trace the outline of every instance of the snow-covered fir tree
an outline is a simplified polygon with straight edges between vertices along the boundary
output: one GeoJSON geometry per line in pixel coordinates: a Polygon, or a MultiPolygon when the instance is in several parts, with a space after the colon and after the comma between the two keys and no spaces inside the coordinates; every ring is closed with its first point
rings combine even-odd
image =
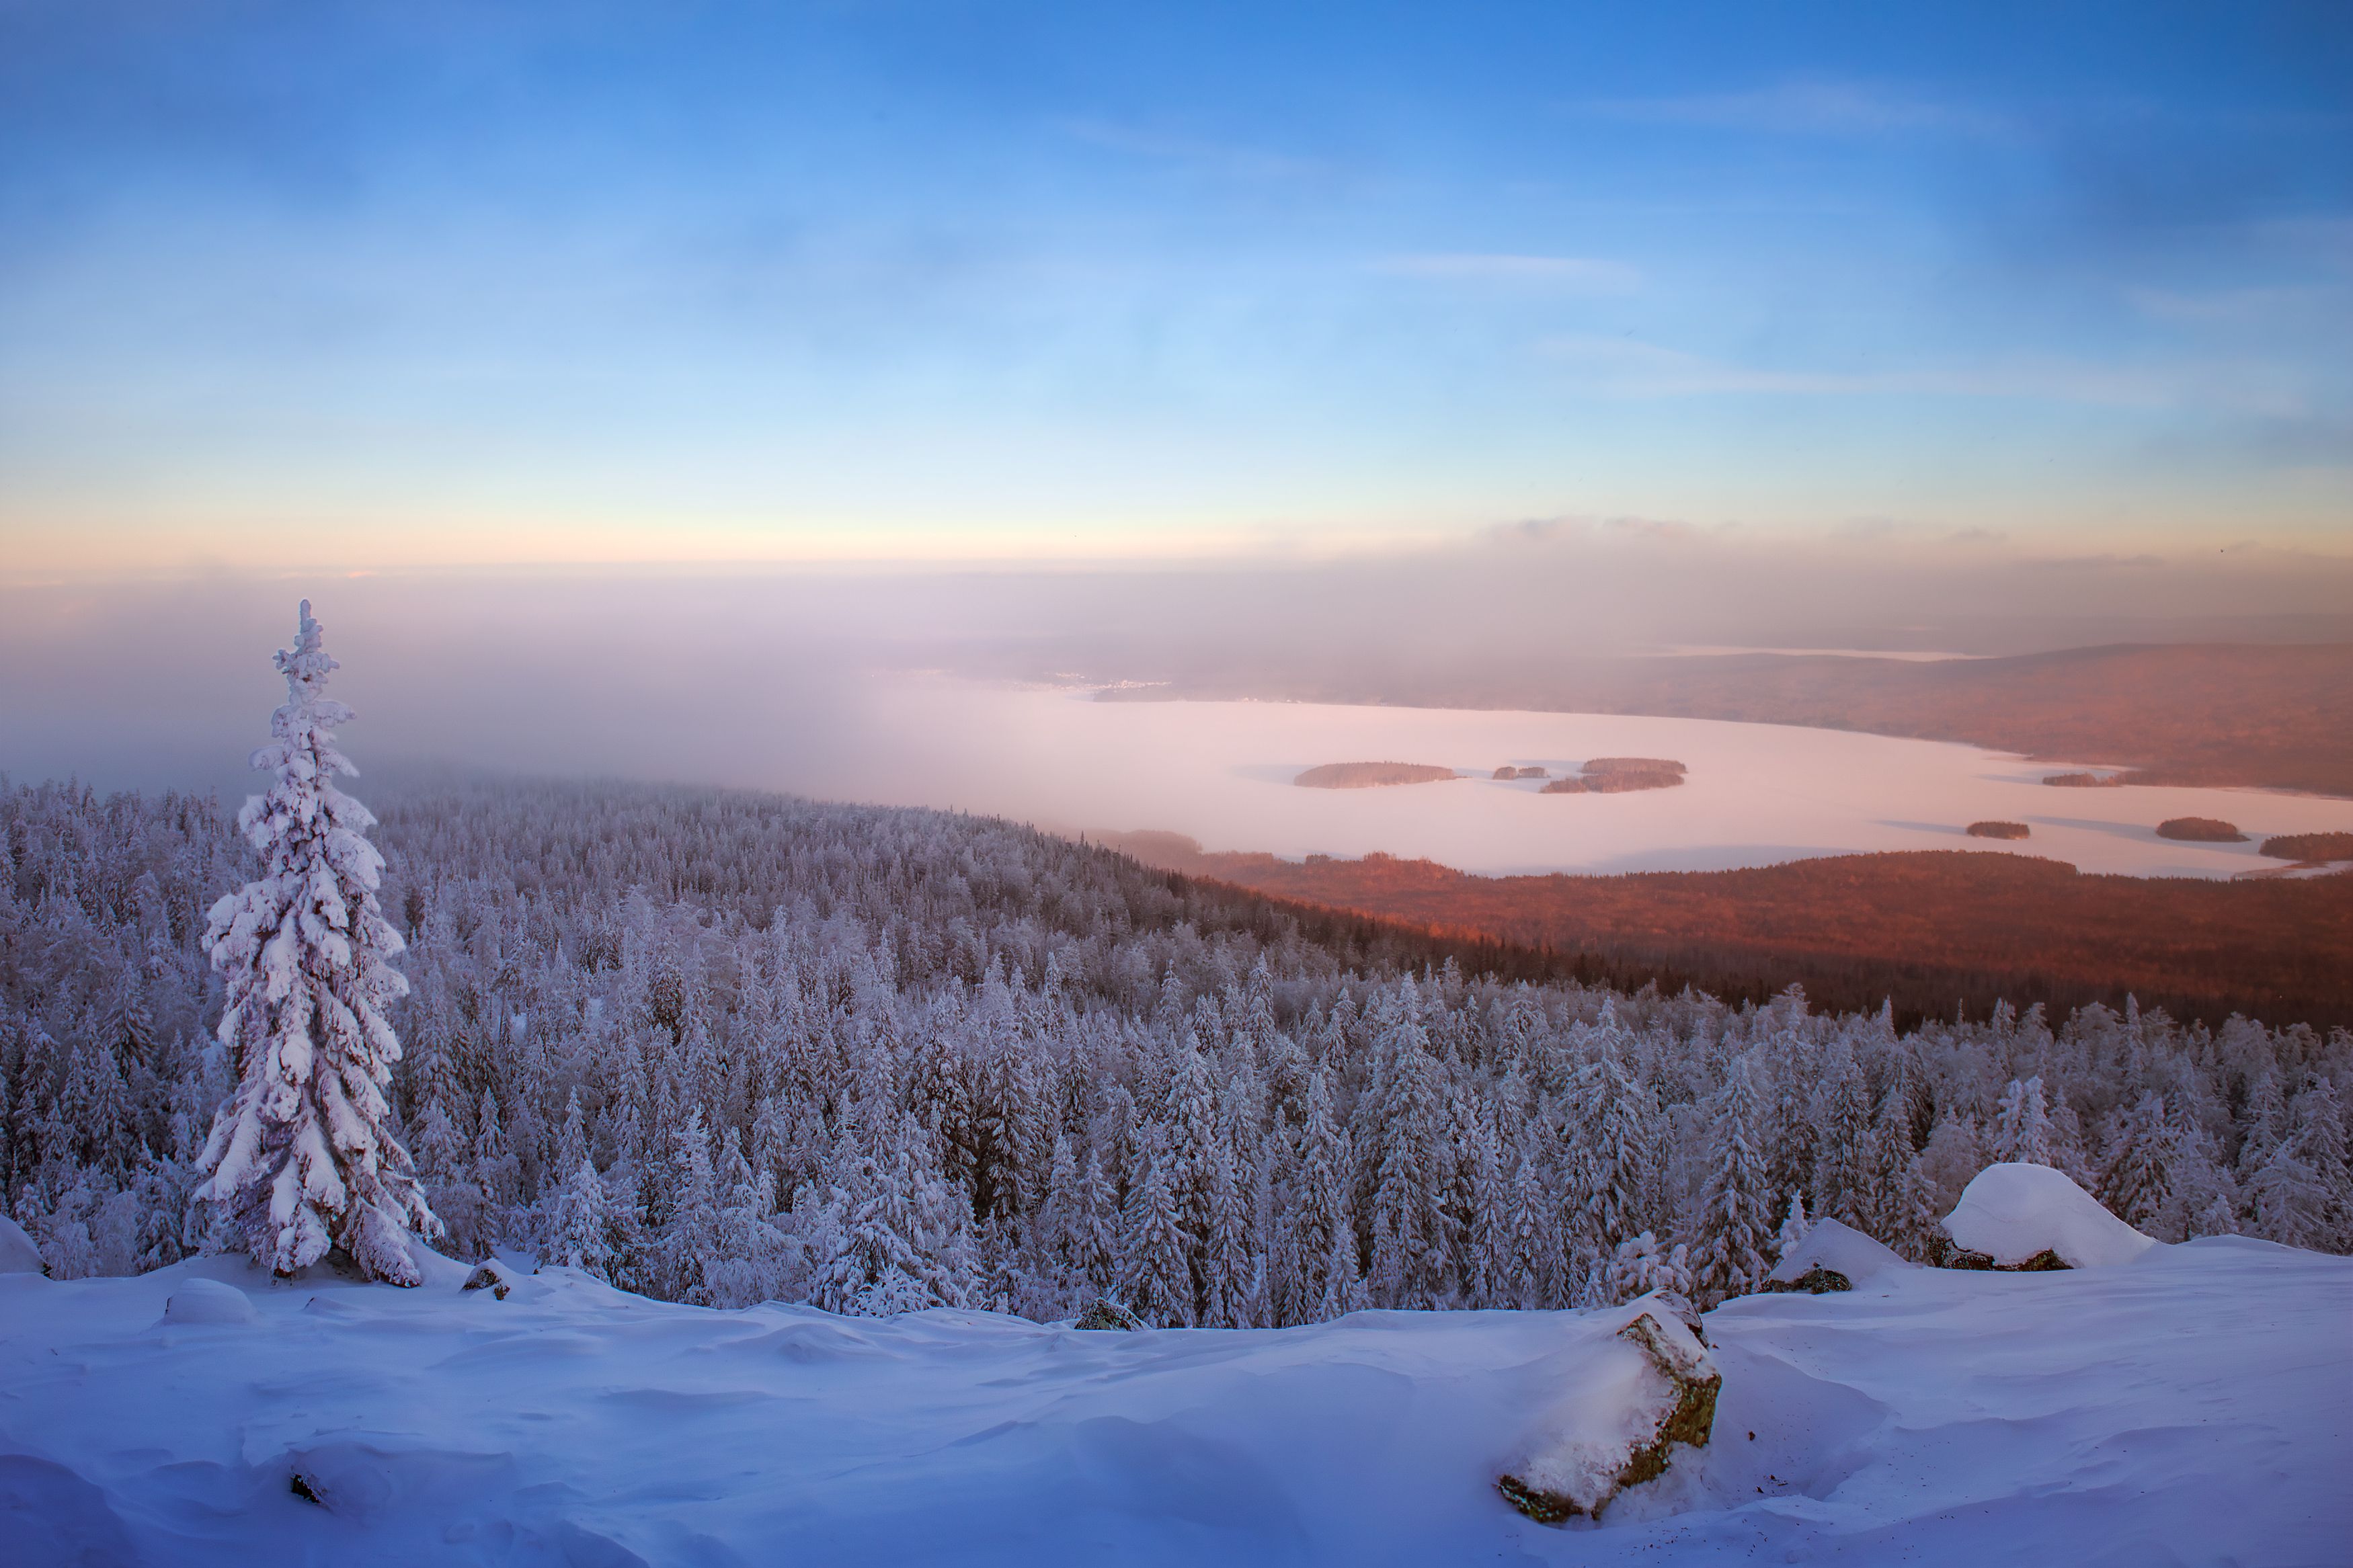
{"type": "Polygon", "coordinates": [[[1774,1239],[1776,1266],[1790,1258],[1812,1228],[1813,1221],[1808,1212],[1801,1194],[1792,1193],[1774,1239]]]}
{"type": "Polygon", "coordinates": [[[603,1181],[585,1154],[574,1164],[570,1176],[547,1198],[545,1227],[539,1245],[543,1257],[549,1262],[586,1271],[599,1279],[609,1279],[616,1253],[611,1244],[610,1202],[603,1181]]]}
{"type": "Polygon", "coordinates": [[[1714,1163],[1694,1218],[1692,1254],[1692,1293],[1704,1308],[1757,1289],[1772,1266],[1764,1256],[1773,1229],[1764,1160],[1757,1149],[1757,1129],[1761,1109],[1746,1059],[1734,1062],[1714,1129],[1714,1163]]]}
{"type": "Polygon", "coordinates": [[[2022,1080],[2013,1079],[2005,1089],[1993,1128],[1992,1149],[1996,1159],[2003,1162],[2054,1164],[2053,1131],[2040,1074],[2022,1080]]]}
{"type": "Polygon", "coordinates": [[[195,1196],[225,1205],[255,1259],[288,1275],[341,1249],[367,1278],[412,1286],[422,1278],[408,1248],[411,1234],[431,1237],[440,1230],[393,1130],[387,1092],[402,1051],[385,1011],[408,987],[388,963],[405,945],[377,906],[382,858],[365,836],[376,819],[333,782],[357,771],[332,745],[332,731],[353,717],[350,708],[323,695],[333,661],[305,599],[294,647],[275,655],[289,697],[272,716],[272,741],[253,754],[252,766],[275,772],[276,783],[244,806],[238,825],[262,861],[262,874],[211,907],[205,941],[226,993],[216,1036],[237,1070],[237,1088],[218,1112],[198,1163],[206,1179],[195,1196]]]}
{"type": "Polygon", "coordinates": [[[1648,1230],[1620,1242],[1605,1262],[1597,1268],[1580,1306],[1614,1306],[1654,1291],[1667,1291],[1688,1296],[1694,1289],[1694,1280],[1686,1247],[1679,1243],[1668,1247],[1648,1230]]]}
{"type": "MultiPolygon", "coordinates": [[[[1824,1175],[1871,1233],[1917,1257],[1923,1226],[2041,1111],[2046,1147],[2162,1240],[2232,1232],[2353,1251],[2344,1149],[2353,1035],[2088,1006],[2054,1021],[2034,1007],[1978,1021],[1820,1014],[1793,994],[1759,1005],[1464,975],[1420,937],[1311,930],[1246,894],[1175,880],[1110,854],[982,818],[841,806],[718,790],[517,781],[384,799],[382,914],[406,938],[410,994],[383,1002],[382,1017],[412,1047],[384,1090],[456,1256],[522,1248],[639,1290],[736,1306],[773,1296],[873,1311],[960,1300],[1056,1319],[1123,1293],[1157,1321],[1279,1323],[1318,1320],[1368,1305],[1561,1307],[1599,1290],[1621,1244],[1636,1244],[1614,1289],[1708,1263],[1710,1194],[1744,1141],[1765,1167],[1759,1237],[1824,1175]],[[1754,1093],[1740,1138],[1725,1114],[1738,1063],[1754,1093]]],[[[0,789],[0,1196],[58,1276],[137,1271],[246,1239],[219,1205],[195,1201],[206,1129],[243,1061],[203,1046],[227,994],[207,962],[204,910],[267,868],[209,801],[39,785],[0,789]]]]}

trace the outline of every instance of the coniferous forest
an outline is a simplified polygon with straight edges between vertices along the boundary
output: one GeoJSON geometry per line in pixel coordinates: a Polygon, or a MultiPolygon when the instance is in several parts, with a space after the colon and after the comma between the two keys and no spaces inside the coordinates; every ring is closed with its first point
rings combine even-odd
{"type": "MultiPolygon", "coordinates": [[[[1794,1215],[1835,1216],[1918,1257],[1964,1183],[1993,1160],[2041,1161],[2066,1171],[2128,1222],[2164,1240],[2234,1231],[2337,1252],[2353,1250],[2346,1107],[2353,1035],[2232,1021],[2219,1028],[2098,1007],[1896,1028],[1890,1014],[1820,1016],[1793,993],[1761,1007],[1473,974],[1433,943],[1349,921],[1320,928],[1264,902],[997,820],[688,787],[508,781],[412,792],[382,802],[383,910],[406,943],[391,1115],[456,1256],[523,1250],[659,1298],[726,1307],[776,1298],[867,1314],[947,1303],[1062,1319],[1106,1295],[1166,1325],[1289,1325],[1371,1307],[1566,1307],[1677,1286],[1706,1304],[1757,1286],[1794,1215]]],[[[256,871],[226,812],[209,797],[111,795],[54,784],[0,790],[0,1194],[58,1278],[137,1272],[236,1244],[217,1205],[190,1201],[207,1131],[234,1076],[213,1036],[223,997],[203,952],[206,910],[256,871]]]]}

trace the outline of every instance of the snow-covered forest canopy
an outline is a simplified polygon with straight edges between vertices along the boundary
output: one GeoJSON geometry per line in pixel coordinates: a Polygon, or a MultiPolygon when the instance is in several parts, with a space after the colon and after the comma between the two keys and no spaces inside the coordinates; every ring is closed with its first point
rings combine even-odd
{"type": "MultiPolygon", "coordinates": [[[[414,792],[383,802],[384,911],[406,943],[391,1116],[459,1257],[521,1248],[660,1298],[730,1307],[774,1298],[866,1313],[953,1302],[1053,1320],[1109,1294],[1158,1323],[1221,1326],[1317,1321],[1356,1307],[1567,1307],[1679,1284],[1707,1303],[1757,1284],[1795,1201],[1922,1257],[1964,1183],[1996,1159],[2050,1163],[2160,1239],[2238,1231],[2311,1248],[2353,1251],[2346,1111],[2353,1036],[2235,1021],[2218,1029],[2093,1007],[2056,1024],[2035,1012],[1899,1031],[1887,1016],[1814,1016],[1795,995],[1763,1007],[1467,976],[1406,936],[1327,941],[1266,903],[999,821],[688,787],[505,781],[414,792]]],[[[0,1194],[58,1278],[134,1273],[237,1243],[216,1204],[191,1203],[207,1130],[232,1081],[211,1032],[223,1001],[203,950],[205,911],[258,869],[227,814],[208,797],[113,795],[53,784],[0,791],[0,1194]]]]}

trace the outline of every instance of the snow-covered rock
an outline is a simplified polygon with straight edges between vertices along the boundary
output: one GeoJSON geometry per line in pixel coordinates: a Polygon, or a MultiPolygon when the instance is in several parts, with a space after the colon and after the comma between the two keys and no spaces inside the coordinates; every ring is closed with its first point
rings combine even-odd
{"type": "Polygon", "coordinates": [[[1647,1297],[1613,1310],[1588,1314],[1575,1327],[1581,1353],[1558,1361],[1547,1375],[1561,1380],[1561,1388],[1538,1421],[1539,1436],[1497,1482],[1502,1494],[1526,1516],[1549,1524],[1581,1515],[1595,1516],[1624,1489],[1654,1479],[1667,1468],[1674,1445],[1704,1446],[1709,1438],[1721,1379],[1704,1345],[1667,1303],[1647,1297]]]}
{"type": "Polygon", "coordinates": [[[481,1263],[469,1274],[461,1287],[464,1291],[488,1290],[495,1300],[505,1300],[512,1292],[512,1282],[505,1269],[494,1261],[481,1263]]]}
{"type": "Polygon", "coordinates": [[[1969,1183],[1942,1228],[1956,1247],[1990,1258],[1996,1268],[2017,1268],[2035,1262],[2047,1253],[2070,1268],[2105,1268],[2132,1262],[2158,1243],[2115,1216],[2063,1173],[2042,1164],[2010,1163],[1989,1165],[1969,1183]]]}
{"type": "Polygon", "coordinates": [[[1769,1281],[1793,1286],[1811,1269],[1825,1268],[1845,1278],[1850,1286],[1861,1285],[1892,1270],[1910,1269],[1918,1267],[1875,1239],[1836,1220],[1826,1218],[1815,1224],[1797,1245],[1785,1253],[1779,1265],[1768,1275],[1769,1281]]]}
{"type": "Polygon", "coordinates": [[[234,1286],[214,1279],[190,1277],[175,1287],[165,1303],[163,1322],[177,1325],[238,1325],[258,1322],[258,1313],[245,1292],[234,1286]]]}
{"type": "Polygon", "coordinates": [[[0,1275],[23,1273],[44,1274],[45,1267],[37,1245],[19,1224],[4,1215],[0,1215],[0,1275]]]}
{"type": "Polygon", "coordinates": [[[1711,1443],[1565,1528],[1531,1522],[1497,1496],[1495,1478],[1528,1453],[1569,1391],[1628,1318],[1618,1312],[1366,1312],[1310,1329],[1092,1333],[946,1310],[876,1321],[773,1304],[728,1313],[649,1301],[556,1267],[520,1276],[504,1303],[463,1292],[459,1264],[406,1290],[321,1274],[280,1288],[239,1258],[200,1258],[136,1279],[0,1276],[0,1561],[14,1568],[102,1562],[241,1568],[279,1562],[387,1564],[885,1563],[899,1567],[1071,1564],[1756,1563],[1820,1560],[1977,1568],[1990,1563],[2297,1564],[2341,1561],[2353,1531],[2353,1261],[2228,1237],[2152,1250],[2136,1266],[2015,1278],[1928,1268],[1890,1270],[1851,1296],[1744,1296],[1705,1318],[1721,1383],[1711,1443]],[[197,1277],[245,1289],[260,1323],[248,1331],[152,1332],[167,1301],[197,1277]]]}

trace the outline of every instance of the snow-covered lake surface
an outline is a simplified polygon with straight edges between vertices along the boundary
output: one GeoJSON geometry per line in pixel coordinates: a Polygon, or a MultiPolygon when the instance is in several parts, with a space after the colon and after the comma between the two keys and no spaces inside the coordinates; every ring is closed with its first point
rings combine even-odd
{"type": "Polygon", "coordinates": [[[774,1305],[729,1313],[649,1302],[561,1269],[518,1279],[509,1300],[459,1289],[464,1268],[445,1263],[416,1291],[323,1279],[275,1287],[239,1260],[207,1258],[131,1280],[0,1276],[0,1559],[16,1568],[69,1564],[1283,1564],[1906,1563],[2316,1564],[2341,1561],[2352,1535],[2353,1261],[2230,1238],[2158,1247],[2118,1268],[2016,1275],[1894,1268],[1843,1295],[1744,1297],[1706,1319],[1723,1383],[1713,1440],[1589,1520],[1551,1529],[1513,1512],[1493,1482],[1578,1384],[1593,1326],[1582,1313],[1366,1313],[1303,1330],[1087,1333],[945,1310],[881,1322],[774,1305]]]}
{"type": "Polygon", "coordinates": [[[1067,831],[1157,829],[1189,835],[1208,849],[1359,857],[1374,850],[1484,873],[1724,869],[1859,851],[1967,848],[2030,854],[2070,862],[2087,872],[2220,878],[2279,865],[2256,852],[2266,835],[2353,829],[2353,801],[2261,791],[2173,788],[2058,789],[2040,784],[2044,775],[2097,764],[2032,763],[1971,746],[1799,727],[1664,718],[1233,701],[1092,701],[1090,694],[908,676],[874,684],[860,704],[864,727],[853,742],[795,763],[786,784],[820,795],[886,804],[962,807],[1067,831]],[[1492,780],[1498,765],[1543,765],[1557,774],[1602,755],[1659,756],[1687,763],[1690,782],[1679,788],[1638,794],[1543,795],[1536,782],[1492,780]],[[1359,761],[1436,763],[1482,775],[1447,783],[1359,790],[1298,789],[1290,781],[1313,764],[1359,761]],[[2157,823],[2183,816],[2221,817],[2250,836],[2244,844],[2190,844],[2158,838],[2157,823]],[[1967,837],[1971,821],[2023,821],[2032,837],[2012,844],[1967,837]]]}

